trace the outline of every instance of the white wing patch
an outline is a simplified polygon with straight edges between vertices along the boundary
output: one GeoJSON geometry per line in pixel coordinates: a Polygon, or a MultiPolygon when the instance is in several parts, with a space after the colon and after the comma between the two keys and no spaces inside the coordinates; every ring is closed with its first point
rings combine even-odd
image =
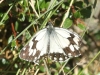
{"type": "Polygon", "coordinates": [[[63,37],[67,38],[70,37],[71,37],[70,34],[71,32],[65,29],[61,28],[59,28],[55,27],[55,31],[63,37]]]}
{"type": "Polygon", "coordinates": [[[80,41],[81,41],[79,36],[77,34],[70,31],[66,29],[57,27],[53,27],[49,22],[49,26],[48,24],[47,28],[41,30],[34,35],[27,45],[23,47],[20,53],[19,57],[23,59],[31,62],[35,62],[35,63],[41,59],[41,58],[45,58],[48,57],[53,60],[60,61],[64,61],[69,58],[72,57],[76,57],[80,55],[81,55],[79,50],[80,48],[80,41]]]}
{"type": "Polygon", "coordinates": [[[74,50],[74,46],[71,44],[69,47],[72,52],[76,51],[74,50]]]}
{"type": "Polygon", "coordinates": [[[55,35],[51,35],[50,38],[50,53],[64,53],[63,49],[61,48],[59,42],[57,43],[57,39],[59,41],[58,38],[54,38],[55,35]]]}

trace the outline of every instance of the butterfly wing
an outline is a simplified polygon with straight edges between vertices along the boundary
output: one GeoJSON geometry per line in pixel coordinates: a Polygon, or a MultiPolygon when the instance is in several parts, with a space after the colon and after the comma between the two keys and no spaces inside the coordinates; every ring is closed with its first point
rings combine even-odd
{"type": "Polygon", "coordinates": [[[19,55],[19,57],[27,61],[33,62],[37,62],[38,58],[39,60],[41,56],[46,53],[47,43],[48,45],[48,40],[47,29],[46,28],[39,31],[39,32],[34,35],[27,45],[23,47],[19,55]],[[44,42],[44,40],[45,40],[45,41],[44,42]]]}
{"type": "Polygon", "coordinates": [[[67,59],[67,55],[64,53],[64,51],[63,51],[62,47],[60,46],[60,41],[61,41],[58,36],[57,37],[55,31],[51,33],[51,35],[50,35],[50,50],[49,50],[49,56],[50,56],[50,59],[54,60],[54,61],[64,61],[65,59],[67,59]],[[59,39],[59,40],[58,39],[59,39]],[[60,41],[59,40],[60,40],[60,41]]]}
{"type": "Polygon", "coordinates": [[[80,44],[80,38],[77,34],[63,28],[59,28],[57,27],[53,29],[50,35],[50,47],[48,53],[48,54],[50,58],[51,59],[55,61],[65,61],[66,60],[70,57],[76,57],[80,55],[80,50],[79,52],[80,44]]]}
{"type": "Polygon", "coordinates": [[[80,42],[81,40],[79,36],[80,35],[78,35],[75,33],[63,28],[59,28],[57,27],[55,28],[56,36],[54,36],[59,38],[55,38],[56,40],[57,45],[58,44],[59,44],[59,45],[63,50],[65,54],[69,57],[76,57],[82,54],[80,52],[79,50],[80,46],[80,42]],[[58,43],[57,43],[57,42],[58,42],[58,43]]]}
{"type": "Polygon", "coordinates": [[[51,59],[59,61],[63,61],[67,59],[69,57],[76,57],[80,55],[80,50],[79,52],[80,45],[80,41],[81,41],[79,36],[77,34],[63,28],[59,28],[57,27],[53,28],[53,26],[47,26],[47,28],[41,30],[32,37],[32,38],[26,46],[23,47],[21,51],[19,57],[25,60],[33,62],[36,62],[43,57],[45,57],[50,56],[50,60],[51,59]]]}

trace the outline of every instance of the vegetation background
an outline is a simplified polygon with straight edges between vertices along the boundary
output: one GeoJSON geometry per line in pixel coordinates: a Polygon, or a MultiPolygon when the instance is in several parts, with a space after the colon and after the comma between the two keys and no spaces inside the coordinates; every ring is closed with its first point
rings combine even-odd
{"type": "Polygon", "coordinates": [[[100,0],[0,0],[0,75],[100,75],[100,0]],[[42,61],[37,65],[31,62],[31,63],[28,62],[20,59],[19,56],[18,56],[21,49],[28,41],[31,37],[33,35],[39,30],[45,27],[45,26],[48,21],[51,21],[54,25],[55,26],[72,29],[80,35],[82,39],[82,43],[81,48],[80,50],[82,54],[80,57],[71,59],[65,64],[65,62],[61,63],[57,62],[53,62],[52,60],[48,61],[48,63],[47,64],[42,61]]]}

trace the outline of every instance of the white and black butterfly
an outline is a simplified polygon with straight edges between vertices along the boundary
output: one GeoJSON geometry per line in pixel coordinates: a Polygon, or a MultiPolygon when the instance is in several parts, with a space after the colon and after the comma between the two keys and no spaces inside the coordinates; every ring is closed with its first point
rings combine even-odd
{"type": "Polygon", "coordinates": [[[77,34],[66,29],[57,27],[52,27],[54,26],[50,23],[48,23],[47,27],[41,30],[34,35],[27,45],[23,47],[20,53],[19,57],[23,59],[31,62],[35,62],[35,63],[39,60],[44,57],[44,58],[48,57],[53,60],[60,61],[64,61],[71,57],[79,57],[77,56],[81,55],[80,51],[79,51],[81,40],[79,36],[78,34],[77,36],[77,34]]]}

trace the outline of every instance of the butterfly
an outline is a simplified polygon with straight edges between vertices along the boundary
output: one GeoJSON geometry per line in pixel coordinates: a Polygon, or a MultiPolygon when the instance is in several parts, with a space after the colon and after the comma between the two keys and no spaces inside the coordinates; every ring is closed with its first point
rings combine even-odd
{"type": "Polygon", "coordinates": [[[36,63],[38,61],[43,58],[47,58],[48,57],[53,60],[56,61],[64,61],[68,59],[69,58],[73,57],[77,57],[81,55],[80,50],[79,52],[81,41],[80,36],[77,34],[73,32],[66,29],[57,27],[53,27],[53,26],[49,21],[46,27],[46,28],[43,29],[37,32],[30,40],[28,44],[24,46],[20,52],[19,57],[24,60],[36,63]]]}

